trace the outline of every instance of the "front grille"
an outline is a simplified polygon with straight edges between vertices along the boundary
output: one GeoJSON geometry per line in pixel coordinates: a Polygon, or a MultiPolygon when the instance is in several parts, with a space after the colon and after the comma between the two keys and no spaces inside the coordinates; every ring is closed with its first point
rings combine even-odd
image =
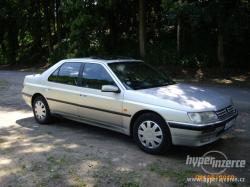
{"type": "Polygon", "coordinates": [[[235,114],[236,114],[237,110],[236,112],[236,109],[231,105],[227,107],[218,111],[216,111],[216,115],[217,114],[219,120],[224,120],[229,118],[235,114]]]}

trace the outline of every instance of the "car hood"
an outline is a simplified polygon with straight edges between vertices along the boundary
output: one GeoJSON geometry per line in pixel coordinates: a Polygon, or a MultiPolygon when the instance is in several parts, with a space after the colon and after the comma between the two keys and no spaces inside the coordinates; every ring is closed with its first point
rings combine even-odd
{"type": "Polygon", "coordinates": [[[178,105],[177,109],[178,108],[182,107],[183,110],[196,111],[214,111],[219,110],[228,106],[232,103],[230,97],[225,96],[221,95],[213,90],[212,88],[206,88],[194,86],[195,85],[184,84],[180,83],[182,84],[178,84],[161,87],[147,89],[139,90],[138,91],[144,94],[156,97],[156,99],[158,99],[162,100],[162,103],[166,103],[164,101],[168,102],[168,105],[173,106],[174,109],[178,105]]]}

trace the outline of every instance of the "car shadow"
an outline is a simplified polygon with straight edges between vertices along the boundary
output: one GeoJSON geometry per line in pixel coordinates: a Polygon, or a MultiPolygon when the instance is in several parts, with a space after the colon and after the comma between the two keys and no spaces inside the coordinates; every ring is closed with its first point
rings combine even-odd
{"type": "Polygon", "coordinates": [[[65,132],[75,133],[77,137],[77,135],[82,133],[88,135],[88,137],[93,136],[93,137],[97,137],[100,139],[106,138],[107,139],[118,141],[122,141],[126,142],[131,143],[133,142],[132,138],[123,134],[117,132],[102,128],[70,120],[62,118],[55,118],[51,124],[39,124],[35,121],[34,117],[28,117],[26,118],[20,119],[16,121],[17,124],[25,128],[31,129],[36,131],[39,127],[40,130],[37,132],[41,132],[44,131],[49,132],[49,134],[55,137],[61,138],[62,136],[68,134],[65,132]]]}
{"type": "MultiPolygon", "coordinates": [[[[17,120],[16,123],[22,127],[32,130],[37,132],[36,135],[46,133],[48,133],[55,138],[63,138],[61,137],[67,138],[67,131],[72,137],[72,133],[76,136],[82,137],[83,136],[87,138],[93,139],[95,138],[100,141],[106,141],[113,142],[113,146],[120,143],[124,146],[125,144],[129,150],[131,148],[134,149],[136,147],[132,137],[113,131],[106,129],[101,128],[82,123],[77,122],[62,118],[56,118],[52,124],[46,125],[39,125],[32,116],[27,118],[17,120]]],[[[205,146],[199,147],[175,146],[174,146],[164,155],[159,156],[164,157],[172,158],[180,160],[186,159],[187,155],[201,156],[209,150],[213,150],[219,147],[221,147],[225,144],[224,140],[218,140],[218,141],[205,146]]],[[[75,143],[80,143],[77,139],[75,143]]]]}

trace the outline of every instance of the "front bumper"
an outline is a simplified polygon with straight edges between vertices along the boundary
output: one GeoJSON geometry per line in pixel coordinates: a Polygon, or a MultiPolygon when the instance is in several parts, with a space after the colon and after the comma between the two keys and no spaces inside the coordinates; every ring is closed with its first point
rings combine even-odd
{"type": "Polygon", "coordinates": [[[227,119],[226,120],[217,122],[212,124],[204,125],[191,124],[171,122],[167,122],[170,128],[171,133],[172,137],[172,143],[175,145],[196,146],[202,146],[213,142],[217,140],[231,129],[232,125],[233,126],[237,116],[239,116],[238,115],[237,111],[234,115],[227,119]]]}

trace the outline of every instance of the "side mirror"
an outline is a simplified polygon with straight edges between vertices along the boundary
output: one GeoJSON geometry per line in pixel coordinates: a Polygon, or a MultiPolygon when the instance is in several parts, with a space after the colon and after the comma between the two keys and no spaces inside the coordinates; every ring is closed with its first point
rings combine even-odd
{"type": "Polygon", "coordinates": [[[120,91],[118,87],[117,86],[109,85],[102,85],[101,91],[104,92],[109,92],[120,93],[120,91]]]}

